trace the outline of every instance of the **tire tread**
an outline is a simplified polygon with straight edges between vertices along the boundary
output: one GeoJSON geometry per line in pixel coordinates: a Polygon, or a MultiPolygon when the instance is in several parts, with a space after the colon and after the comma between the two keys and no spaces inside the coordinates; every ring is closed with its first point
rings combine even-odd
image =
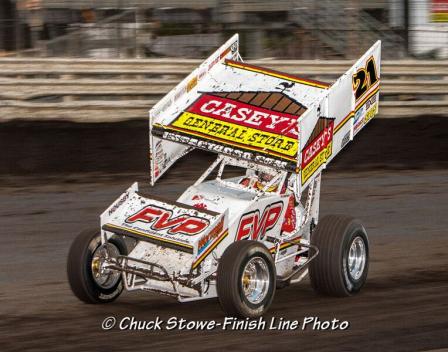
{"type": "MultiPolygon", "coordinates": [[[[81,232],[74,240],[69,250],[67,262],[67,275],[69,284],[72,291],[77,298],[82,301],[90,304],[107,303],[115,300],[118,296],[107,299],[101,299],[91,284],[89,285],[88,279],[86,278],[83,266],[87,259],[87,256],[89,252],[89,245],[96,236],[99,236],[99,231],[96,229],[89,229],[81,232]]],[[[126,245],[119,237],[112,237],[109,241],[113,242],[118,248],[121,254],[127,255],[126,245]]]]}
{"type": "Polygon", "coordinates": [[[267,256],[272,260],[271,264],[274,271],[274,281],[273,283],[274,291],[267,305],[266,310],[272,301],[275,291],[275,266],[273,263],[272,257],[267,248],[257,241],[245,240],[232,243],[226,250],[222,256],[218,268],[217,291],[220,304],[223,310],[228,316],[239,317],[243,317],[247,316],[247,312],[245,312],[239,307],[237,303],[240,299],[237,288],[239,272],[239,266],[235,264],[240,262],[242,258],[250,249],[252,247],[258,246],[260,250],[264,251],[267,256]]]}
{"type": "Polygon", "coordinates": [[[311,285],[316,292],[327,295],[342,297],[351,295],[344,283],[344,279],[340,265],[341,256],[344,249],[344,238],[349,230],[354,226],[362,226],[359,221],[351,217],[343,215],[330,215],[321,219],[315,230],[311,236],[311,243],[319,248],[319,254],[317,258],[311,262],[309,268],[311,285]]]}

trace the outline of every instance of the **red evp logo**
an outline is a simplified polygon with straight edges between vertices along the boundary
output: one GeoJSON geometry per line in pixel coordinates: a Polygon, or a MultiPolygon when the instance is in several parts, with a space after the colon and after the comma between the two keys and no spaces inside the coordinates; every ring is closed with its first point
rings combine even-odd
{"type": "Polygon", "coordinates": [[[135,214],[129,217],[125,221],[128,223],[133,223],[138,221],[147,223],[151,223],[150,228],[156,231],[168,230],[168,234],[174,234],[195,235],[203,231],[209,225],[209,221],[206,219],[185,214],[174,217],[171,210],[166,209],[152,205],[150,205],[140,210],[135,214]]]}
{"type": "Polygon", "coordinates": [[[282,212],[283,206],[283,202],[277,202],[267,206],[264,210],[260,218],[260,211],[257,210],[247,213],[242,216],[238,227],[237,234],[237,240],[250,239],[254,240],[261,239],[265,236],[266,232],[273,228],[279,219],[282,212]]]}

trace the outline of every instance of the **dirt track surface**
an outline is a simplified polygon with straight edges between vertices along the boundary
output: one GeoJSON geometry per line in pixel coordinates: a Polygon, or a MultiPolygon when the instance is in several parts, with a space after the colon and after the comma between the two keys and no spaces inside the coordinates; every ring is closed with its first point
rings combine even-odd
{"type": "MultiPolygon", "coordinates": [[[[70,170],[55,170],[38,160],[31,166],[14,162],[12,148],[0,161],[4,161],[0,175],[1,192],[0,197],[1,246],[0,253],[0,345],[2,351],[145,351],[236,350],[253,351],[315,350],[324,351],[388,350],[399,351],[430,350],[448,347],[448,216],[447,132],[444,121],[431,119],[421,134],[427,157],[423,158],[424,150],[412,159],[404,158],[419,148],[409,126],[402,127],[407,133],[401,136],[384,121],[375,121],[345,153],[333,163],[324,174],[321,198],[321,214],[338,213],[349,214],[362,220],[370,237],[371,261],[368,283],[358,296],[340,299],[316,296],[307,281],[278,291],[266,320],[274,317],[301,321],[304,317],[315,316],[323,320],[335,318],[351,322],[347,331],[328,332],[307,330],[285,331],[168,331],[101,331],[103,318],[114,315],[118,320],[129,315],[141,320],[166,319],[174,316],[191,320],[224,320],[217,300],[181,304],[172,299],[145,293],[124,293],[114,304],[95,306],[80,303],[70,292],[64,271],[69,244],[81,229],[98,225],[98,215],[134,180],[147,181],[143,165],[140,173],[135,171],[140,162],[130,157],[132,167],[127,168],[118,142],[113,148],[97,133],[84,140],[79,155],[67,154],[66,162],[71,160],[70,170]],[[98,173],[68,174],[77,171],[94,171],[78,161],[84,157],[90,161],[86,147],[100,149],[109,155],[98,173]],[[27,175],[22,167],[34,169],[33,175],[27,175]],[[119,166],[117,171],[107,166],[110,161],[119,166]],[[9,172],[5,169],[6,158],[9,172]]],[[[178,164],[152,193],[174,198],[201,173],[210,157],[197,153],[178,164]]],[[[16,126],[15,132],[23,134],[22,141],[9,138],[14,146],[30,144],[30,137],[16,126]]],[[[40,137],[47,145],[51,156],[51,134],[41,132],[40,137]]],[[[64,165],[64,161],[56,158],[49,161],[55,165],[64,165]]],[[[420,122],[407,121],[416,127],[420,122]]],[[[132,149],[128,140],[125,150],[132,149]]],[[[0,134],[7,135],[0,127],[0,134]]]]}

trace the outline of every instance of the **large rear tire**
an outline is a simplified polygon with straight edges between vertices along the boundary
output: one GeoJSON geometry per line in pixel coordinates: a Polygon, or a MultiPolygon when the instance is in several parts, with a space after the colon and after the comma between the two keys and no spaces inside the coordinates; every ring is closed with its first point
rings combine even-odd
{"type": "Polygon", "coordinates": [[[117,237],[110,238],[106,246],[101,246],[101,240],[99,231],[95,230],[87,230],[82,232],[76,237],[69,250],[67,265],[67,274],[69,283],[72,291],[77,298],[84,302],[92,304],[97,303],[106,303],[114,301],[121,293],[123,288],[121,273],[106,269],[101,268],[101,257],[107,251],[109,255],[113,256],[122,255],[127,255],[127,249],[124,241],[117,237]]]}
{"type": "Polygon", "coordinates": [[[316,228],[311,235],[311,243],[319,249],[319,255],[310,263],[309,270],[310,279],[312,286],[316,292],[328,295],[341,297],[346,296],[350,296],[359,292],[365,283],[367,278],[369,262],[369,247],[367,234],[360,221],[347,216],[337,215],[329,215],[320,220],[316,228]]]}
{"type": "Polygon", "coordinates": [[[264,314],[267,310],[272,302],[274,296],[276,284],[276,274],[274,262],[271,254],[267,248],[259,242],[248,240],[243,240],[232,243],[226,250],[220,260],[218,268],[217,285],[217,292],[220,303],[223,310],[227,316],[238,317],[256,318],[264,314]]]}

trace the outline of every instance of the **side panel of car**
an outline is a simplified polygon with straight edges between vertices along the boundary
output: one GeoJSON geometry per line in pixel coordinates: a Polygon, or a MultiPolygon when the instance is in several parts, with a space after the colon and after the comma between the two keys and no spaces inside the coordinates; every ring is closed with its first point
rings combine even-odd
{"type": "Polygon", "coordinates": [[[288,197],[275,195],[271,197],[262,198],[253,203],[238,217],[229,225],[228,233],[213,250],[214,255],[219,258],[228,246],[235,241],[242,240],[251,240],[264,241],[268,236],[275,238],[280,236],[281,228],[288,203],[288,197]]]}

